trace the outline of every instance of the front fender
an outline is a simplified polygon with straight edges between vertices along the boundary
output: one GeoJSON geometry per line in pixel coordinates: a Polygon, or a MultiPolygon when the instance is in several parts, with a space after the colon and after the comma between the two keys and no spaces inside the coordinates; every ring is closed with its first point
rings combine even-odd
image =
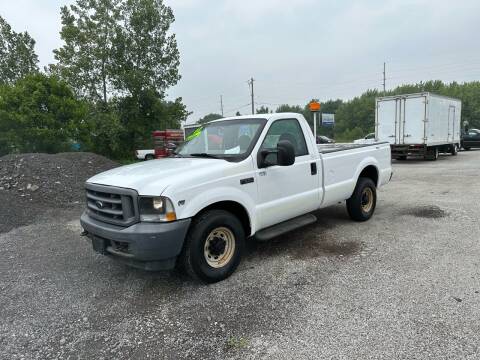
{"type": "Polygon", "coordinates": [[[194,216],[207,207],[213,204],[224,201],[233,201],[243,206],[247,212],[251,228],[251,235],[255,233],[256,225],[255,218],[255,201],[247,193],[243,192],[236,188],[224,186],[226,187],[217,187],[213,189],[202,191],[195,195],[190,199],[185,201],[185,205],[176,207],[177,214],[177,218],[181,219],[194,217],[194,216]]]}

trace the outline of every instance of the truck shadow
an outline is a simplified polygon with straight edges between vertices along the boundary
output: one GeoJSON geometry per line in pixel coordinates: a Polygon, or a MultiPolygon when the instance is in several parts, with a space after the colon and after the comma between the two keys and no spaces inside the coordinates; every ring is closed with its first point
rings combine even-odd
{"type": "Polygon", "coordinates": [[[443,155],[441,154],[437,160],[436,161],[421,159],[423,158],[409,158],[405,160],[398,160],[392,159],[392,164],[399,165],[423,164],[433,164],[439,161],[447,161],[455,158],[456,157],[447,154],[443,155]]]}
{"type": "Polygon", "coordinates": [[[351,221],[346,213],[344,206],[335,206],[328,209],[323,209],[314,213],[318,219],[316,223],[294,231],[285,234],[265,242],[259,242],[254,239],[250,239],[247,243],[247,248],[246,257],[252,259],[259,257],[267,257],[288,256],[292,259],[297,260],[305,260],[312,259],[324,256],[351,256],[361,251],[361,244],[353,241],[339,241],[328,230],[332,229],[340,225],[351,221]]]}

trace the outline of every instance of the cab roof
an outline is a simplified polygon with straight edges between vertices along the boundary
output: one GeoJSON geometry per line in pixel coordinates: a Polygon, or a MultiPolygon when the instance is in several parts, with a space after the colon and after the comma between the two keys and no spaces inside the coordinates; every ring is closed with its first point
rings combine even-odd
{"type": "Polygon", "coordinates": [[[208,123],[212,123],[222,121],[234,120],[245,119],[264,119],[269,120],[273,118],[297,118],[300,116],[304,116],[302,115],[303,114],[290,112],[291,113],[285,112],[287,113],[278,113],[258,114],[246,115],[236,116],[218,119],[210,122],[208,123]]]}

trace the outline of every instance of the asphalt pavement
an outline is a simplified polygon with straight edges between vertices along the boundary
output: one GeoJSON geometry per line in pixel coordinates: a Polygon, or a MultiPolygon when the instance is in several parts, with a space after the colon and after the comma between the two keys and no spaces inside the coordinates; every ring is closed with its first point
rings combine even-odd
{"type": "Polygon", "coordinates": [[[230,279],[213,285],[201,285],[176,272],[149,273],[129,268],[93,252],[87,240],[81,237],[79,223],[80,207],[58,211],[49,209],[31,224],[0,234],[0,359],[67,359],[71,358],[126,359],[478,359],[480,342],[480,151],[471,151],[452,156],[441,156],[438,161],[395,161],[393,181],[379,191],[376,213],[366,224],[349,221],[344,204],[318,211],[316,224],[262,244],[251,243],[240,267],[230,279]]]}

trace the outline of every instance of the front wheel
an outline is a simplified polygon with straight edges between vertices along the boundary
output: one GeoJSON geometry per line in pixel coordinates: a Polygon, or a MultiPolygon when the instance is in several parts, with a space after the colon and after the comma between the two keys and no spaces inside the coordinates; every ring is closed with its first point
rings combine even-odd
{"type": "Polygon", "coordinates": [[[351,197],[347,201],[347,210],[349,215],[353,220],[358,221],[365,221],[369,220],[372,216],[374,212],[376,205],[376,201],[377,197],[376,192],[376,186],[374,182],[369,178],[360,177],[355,188],[354,192],[351,197]]]}
{"type": "Polygon", "coordinates": [[[211,210],[202,214],[194,220],[188,233],[180,259],[181,264],[184,270],[191,276],[207,283],[214,283],[225,279],[231,275],[239,265],[244,248],[245,238],[245,233],[242,225],[238,218],[229,212],[222,210],[211,210]]]}

